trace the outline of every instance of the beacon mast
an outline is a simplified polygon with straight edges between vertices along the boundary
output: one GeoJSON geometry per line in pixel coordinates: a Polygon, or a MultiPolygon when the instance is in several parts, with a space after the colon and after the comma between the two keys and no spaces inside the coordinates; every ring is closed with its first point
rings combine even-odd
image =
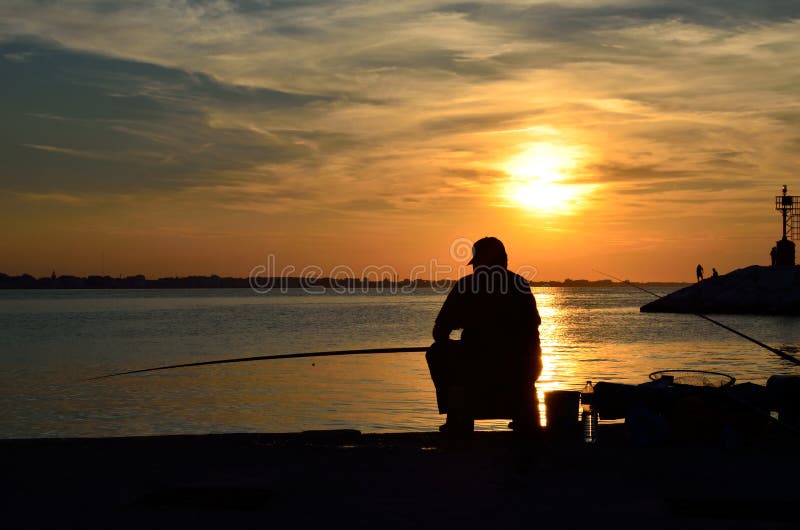
{"type": "Polygon", "coordinates": [[[796,196],[788,195],[787,185],[783,185],[781,195],[775,197],[776,211],[780,211],[782,215],[782,239],[776,242],[776,246],[772,248],[770,253],[772,260],[772,266],[795,266],[795,245],[794,240],[800,237],[800,196],[796,196]]]}

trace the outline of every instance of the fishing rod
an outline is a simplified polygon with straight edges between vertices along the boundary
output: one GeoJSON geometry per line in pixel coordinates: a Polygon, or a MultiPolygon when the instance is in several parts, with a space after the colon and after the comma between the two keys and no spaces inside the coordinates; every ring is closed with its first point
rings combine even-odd
{"type": "Polygon", "coordinates": [[[428,350],[429,346],[423,347],[381,348],[329,351],[308,352],[298,353],[256,356],[226,359],[169,365],[112,373],[86,379],[86,381],[96,380],[124,375],[180,368],[198,366],[269,360],[300,358],[335,356],[370,354],[399,353],[405,353],[424,352],[428,350]]]}
{"type": "MultiPolygon", "coordinates": [[[[792,362],[797,365],[800,365],[800,360],[786,352],[768,345],[735,329],[701,313],[695,312],[693,314],[735,334],[745,339],[754,343],[788,361],[792,362]]],[[[627,280],[623,280],[610,274],[595,269],[591,269],[608,277],[629,285],[635,288],[652,295],[659,299],[664,297],[635,284],[627,280]]]]}

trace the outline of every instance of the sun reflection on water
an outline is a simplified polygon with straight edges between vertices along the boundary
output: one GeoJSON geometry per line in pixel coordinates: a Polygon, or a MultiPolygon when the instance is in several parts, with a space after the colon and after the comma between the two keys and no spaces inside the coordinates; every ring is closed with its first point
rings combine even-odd
{"type": "Polygon", "coordinates": [[[546,425],[546,412],[545,395],[551,391],[560,390],[580,390],[580,388],[565,387],[563,374],[571,374],[576,372],[580,359],[580,355],[569,355],[576,352],[577,347],[566,334],[568,326],[565,320],[566,313],[561,307],[564,303],[560,298],[564,295],[559,290],[549,290],[535,292],[538,310],[543,323],[539,328],[542,351],[542,372],[536,384],[539,410],[542,425],[546,425]]]}

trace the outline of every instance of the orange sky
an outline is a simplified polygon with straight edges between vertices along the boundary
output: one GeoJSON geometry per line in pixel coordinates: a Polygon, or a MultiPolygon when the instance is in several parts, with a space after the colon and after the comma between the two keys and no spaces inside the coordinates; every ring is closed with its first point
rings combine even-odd
{"type": "Polygon", "coordinates": [[[452,242],[494,234],[507,244],[511,267],[537,271],[534,280],[601,279],[595,268],[630,280],[692,281],[697,262],[722,273],[751,264],[765,264],[782,228],[773,204],[782,184],[800,194],[797,170],[800,159],[800,9],[783,2],[650,2],[615,0],[604,2],[525,2],[454,4],[432,2],[366,3],[154,2],[144,5],[62,1],[33,8],[29,2],[11,1],[0,5],[0,69],[5,80],[0,96],[3,166],[0,170],[0,220],[6,228],[0,242],[0,272],[163,276],[202,274],[243,276],[273,255],[278,271],[318,265],[326,274],[346,266],[357,276],[368,266],[390,266],[402,279],[415,270],[455,277],[466,260],[450,253],[452,242]]]}

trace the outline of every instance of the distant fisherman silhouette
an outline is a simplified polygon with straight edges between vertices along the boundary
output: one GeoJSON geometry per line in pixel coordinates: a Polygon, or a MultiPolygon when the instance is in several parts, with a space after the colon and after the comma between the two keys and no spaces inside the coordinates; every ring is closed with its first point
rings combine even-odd
{"type": "Polygon", "coordinates": [[[539,421],[535,383],[541,372],[541,353],[538,328],[541,322],[534,297],[527,280],[507,269],[507,254],[501,241],[493,237],[486,237],[473,244],[473,273],[458,280],[449,293],[436,319],[433,331],[434,343],[425,355],[435,387],[439,412],[448,414],[446,423],[439,428],[443,432],[461,434],[471,433],[474,428],[474,419],[511,418],[514,430],[533,432],[538,429],[539,421]],[[461,340],[450,340],[451,331],[462,329],[461,340]]]}
{"type": "Polygon", "coordinates": [[[703,280],[704,269],[703,268],[701,264],[698,264],[696,268],[697,281],[699,282],[703,280]]]}

